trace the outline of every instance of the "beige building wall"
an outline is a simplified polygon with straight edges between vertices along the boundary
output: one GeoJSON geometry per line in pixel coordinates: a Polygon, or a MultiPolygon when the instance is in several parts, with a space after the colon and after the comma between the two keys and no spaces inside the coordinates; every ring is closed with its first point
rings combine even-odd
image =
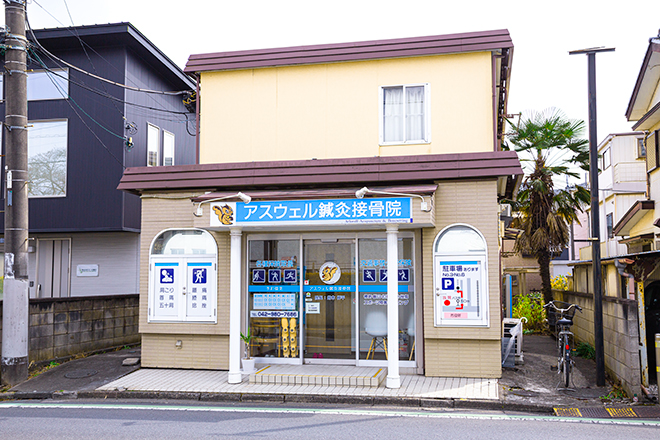
{"type": "Polygon", "coordinates": [[[362,157],[493,151],[493,87],[492,57],[490,52],[470,53],[408,58],[216,72],[202,72],[200,81],[203,97],[201,101],[201,117],[203,122],[200,139],[200,163],[216,163],[362,157]],[[383,86],[430,83],[431,143],[379,146],[379,87],[383,86]]]}
{"type": "Polygon", "coordinates": [[[501,378],[501,323],[499,266],[497,184],[496,179],[476,181],[442,181],[436,196],[436,227],[423,229],[422,251],[423,255],[423,285],[425,372],[426,376],[501,378]],[[434,327],[433,242],[443,228],[456,223],[462,223],[470,225],[480,231],[486,239],[488,256],[489,327],[484,328],[470,327],[434,327]]]}
{"type": "MultiPolygon", "coordinates": [[[[458,180],[442,182],[434,203],[435,209],[436,227],[422,229],[423,310],[425,374],[431,376],[476,377],[498,378],[501,374],[501,330],[499,260],[498,256],[497,179],[475,181],[458,180]],[[438,233],[445,227],[457,223],[465,223],[478,229],[486,238],[488,253],[489,326],[484,328],[468,327],[434,327],[433,292],[433,243],[438,233]],[[469,199],[469,203],[457,204],[469,199]]],[[[192,203],[188,199],[193,193],[166,193],[157,195],[145,195],[142,199],[141,268],[140,277],[140,332],[142,336],[142,365],[146,367],[163,368],[228,369],[229,309],[229,255],[230,247],[229,232],[211,232],[218,244],[218,319],[216,324],[188,323],[147,323],[148,309],[149,249],[152,241],[162,230],[170,228],[189,228],[195,226],[192,203]],[[176,347],[177,341],[181,341],[180,348],[176,347]]]]}
{"type": "Polygon", "coordinates": [[[229,253],[230,245],[229,232],[210,232],[218,244],[217,323],[148,323],[148,291],[150,246],[154,238],[162,231],[169,228],[193,228],[193,204],[189,201],[193,193],[162,193],[142,196],[142,218],[140,260],[140,315],[139,330],[142,336],[142,367],[158,368],[228,369],[229,311],[229,253]],[[177,341],[181,341],[181,347],[177,348],[177,341]]]}

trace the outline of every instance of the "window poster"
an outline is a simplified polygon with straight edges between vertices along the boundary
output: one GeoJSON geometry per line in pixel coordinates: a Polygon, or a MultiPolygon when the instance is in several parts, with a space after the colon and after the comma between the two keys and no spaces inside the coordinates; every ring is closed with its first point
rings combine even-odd
{"type": "Polygon", "coordinates": [[[488,326],[488,295],[485,258],[481,256],[436,256],[434,271],[434,309],[436,326],[488,326]]]}
{"type": "Polygon", "coordinates": [[[188,281],[187,304],[187,315],[190,317],[211,317],[213,313],[212,300],[215,296],[214,281],[215,275],[212,262],[187,262],[188,281]]]}
{"type": "Polygon", "coordinates": [[[179,262],[155,262],[152,270],[153,274],[154,290],[153,316],[158,319],[174,319],[178,317],[179,313],[179,301],[180,267],[179,262]]]}
{"type": "Polygon", "coordinates": [[[151,260],[150,287],[149,321],[176,322],[216,322],[216,299],[217,295],[216,284],[217,277],[214,260],[208,259],[183,257],[151,260]]]}

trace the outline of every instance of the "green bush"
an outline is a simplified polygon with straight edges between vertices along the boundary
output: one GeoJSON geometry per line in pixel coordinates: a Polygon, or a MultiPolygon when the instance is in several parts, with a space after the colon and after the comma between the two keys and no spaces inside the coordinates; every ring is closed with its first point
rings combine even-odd
{"type": "Polygon", "coordinates": [[[543,308],[543,295],[539,292],[530,292],[530,293],[517,296],[515,299],[512,312],[514,318],[526,318],[527,322],[523,324],[524,330],[538,332],[543,332],[545,329],[546,314],[543,308]]]}
{"type": "Polygon", "coordinates": [[[576,350],[576,354],[581,357],[587,359],[595,359],[595,348],[588,343],[583,342],[579,342],[577,345],[576,350]]]}

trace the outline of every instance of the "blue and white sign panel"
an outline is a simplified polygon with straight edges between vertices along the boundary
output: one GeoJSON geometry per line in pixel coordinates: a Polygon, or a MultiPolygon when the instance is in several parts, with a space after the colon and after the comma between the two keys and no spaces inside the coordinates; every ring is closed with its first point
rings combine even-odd
{"type": "Polygon", "coordinates": [[[485,257],[477,256],[436,256],[434,260],[434,288],[435,292],[434,299],[435,325],[462,326],[488,326],[488,312],[489,308],[485,257]]]}
{"type": "Polygon", "coordinates": [[[217,289],[216,285],[217,277],[215,265],[215,258],[185,257],[175,257],[169,256],[162,258],[151,256],[150,261],[150,284],[148,322],[217,322],[217,289]]]}
{"type": "Polygon", "coordinates": [[[180,263],[176,261],[161,261],[153,263],[152,271],[153,275],[153,288],[154,292],[153,297],[154,301],[151,305],[152,316],[158,319],[168,320],[169,319],[177,319],[179,315],[179,302],[181,297],[180,290],[180,263]]]}
{"type": "Polygon", "coordinates": [[[215,272],[213,262],[209,261],[188,261],[187,264],[187,306],[186,315],[189,320],[212,320],[214,315],[214,302],[216,295],[215,284],[211,282],[215,277],[215,272]]]}
{"type": "Polygon", "coordinates": [[[396,223],[412,223],[412,198],[370,198],[368,199],[329,199],[298,201],[285,200],[281,201],[253,201],[249,203],[235,202],[217,202],[211,204],[210,227],[233,226],[275,226],[298,225],[334,225],[396,223]]]}

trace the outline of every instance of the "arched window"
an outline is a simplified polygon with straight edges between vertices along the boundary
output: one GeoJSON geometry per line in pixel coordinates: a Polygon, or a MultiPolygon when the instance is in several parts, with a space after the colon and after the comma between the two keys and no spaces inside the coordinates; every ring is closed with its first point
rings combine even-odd
{"type": "Polygon", "coordinates": [[[489,297],[487,265],[487,246],[484,237],[477,229],[465,224],[456,224],[447,227],[438,234],[433,245],[434,257],[433,273],[434,277],[434,302],[435,326],[489,326],[489,297]]]}
{"type": "Polygon", "coordinates": [[[209,232],[197,229],[169,229],[162,232],[154,239],[150,248],[149,296],[148,322],[217,322],[217,243],[209,232]]]}

